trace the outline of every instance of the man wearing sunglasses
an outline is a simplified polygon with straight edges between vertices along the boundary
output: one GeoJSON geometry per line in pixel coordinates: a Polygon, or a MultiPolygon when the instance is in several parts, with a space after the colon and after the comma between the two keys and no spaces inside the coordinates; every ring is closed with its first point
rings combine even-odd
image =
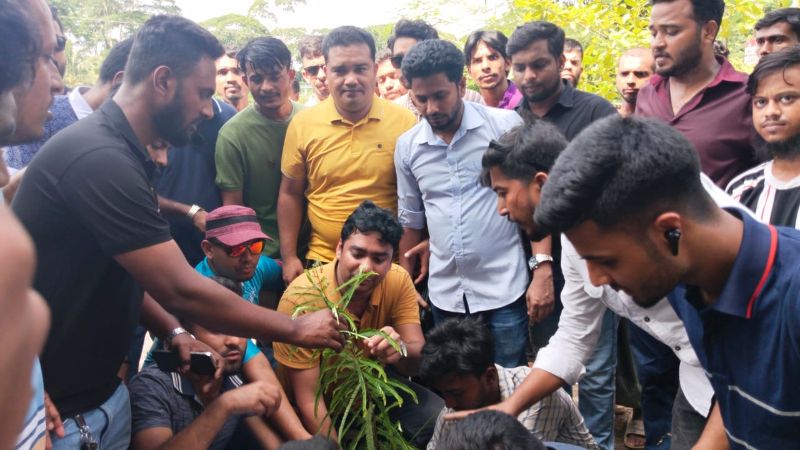
{"type": "Polygon", "coordinates": [[[299,48],[302,64],[302,75],[304,80],[313,88],[314,93],[304,105],[310,107],[326,99],[330,94],[326,81],[325,62],[322,49],[323,36],[319,35],[306,35],[300,41],[299,48]]]}

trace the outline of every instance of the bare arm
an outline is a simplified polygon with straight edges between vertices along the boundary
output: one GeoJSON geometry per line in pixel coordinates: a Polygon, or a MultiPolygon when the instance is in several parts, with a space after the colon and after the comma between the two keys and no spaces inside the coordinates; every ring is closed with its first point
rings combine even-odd
{"type": "Polygon", "coordinates": [[[244,205],[243,196],[243,191],[239,190],[235,191],[222,191],[221,193],[222,201],[223,205],[244,205]]]}
{"type": "MultiPolygon", "coordinates": [[[[292,407],[282,388],[280,389],[281,403],[278,409],[270,418],[270,422],[285,437],[290,440],[304,440],[312,437],[306,430],[292,407]]],[[[279,387],[281,386],[274,372],[267,359],[260,351],[259,353],[245,363],[242,367],[242,371],[248,382],[263,381],[279,387]]]]}
{"type": "MultiPolygon", "coordinates": [[[[158,200],[159,208],[162,212],[164,214],[176,217],[184,217],[188,219],[188,214],[192,206],[163,197],[159,195],[158,200]]],[[[203,232],[205,231],[205,220],[207,212],[205,210],[201,209],[194,214],[194,215],[191,219],[196,228],[203,232]]]]}
{"type": "Polygon", "coordinates": [[[730,448],[728,439],[720,412],[718,403],[715,401],[710,412],[706,425],[701,435],[693,449],[704,450],[727,450],[730,448]]]}
{"type": "Polygon", "coordinates": [[[283,442],[280,436],[265,422],[264,418],[257,416],[252,416],[244,419],[246,426],[251,432],[255,441],[256,440],[264,449],[271,449],[278,448],[283,442]]]}
{"type": "Polygon", "coordinates": [[[318,367],[306,369],[295,369],[287,367],[287,373],[292,387],[296,405],[301,420],[308,431],[313,434],[319,434],[336,439],[336,433],[332,426],[331,419],[327,417],[328,411],[324,398],[320,398],[315,410],[316,388],[319,382],[320,371],[318,367]]]}
{"type": "Polygon", "coordinates": [[[303,272],[303,266],[297,254],[298,237],[303,215],[305,180],[294,179],[282,176],[278,199],[278,209],[280,213],[278,217],[278,224],[280,240],[280,251],[283,262],[283,279],[287,286],[303,272]]]}
{"type": "Polygon", "coordinates": [[[399,265],[403,267],[408,272],[411,277],[414,277],[414,273],[416,269],[417,260],[414,255],[408,258],[405,255],[410,249],[414,247],[422,241],[423,234],[423,230],[404,227],[402,236],[399,245],[399,265]]]}
{"type": "MultiPolygon", "coordinates": [[[[517,387],[513,394],[505,400],[487,408],[501,411],[514,417],[516,417],[535,403],[556,391],[564,385],[564,380],[544,370],[540,369],[534,368],[521,384],[517,387]]],[[[450,414],[445,417],[447,420],[460,419],[476,411],[472,410],[470,411],[461,411],[450,414]]]]}
{"type": "Polygon", "coordinates": [[[286,315],[243,301],[234,293],[198,273],[188,265],[174,241],[170,241],[118,255],[114,258],[167,310],[173,314],[190,320],[215,331],[236,336],[255,337],[264,340],[274,340],[307,347],[330,347],[336,349],[341,348],[342,339],[338,331],[339,325],[328,311],[319,311],[293,320],[286,315]]]}
{"type": "MultiPolygon", "coordinates": [[[[540,264],[538,268],[532,272],[532,279],[526,294],[527,311],[530,319],[534,322],[539,322],[547,317],[553,310],[555,301],[552,263],[546,262],[540,264]]],[[[552,255],[552,237],[549,236],[537,242],[531,242],[531,247],[533,255],[540,254],[552,255]]]]}

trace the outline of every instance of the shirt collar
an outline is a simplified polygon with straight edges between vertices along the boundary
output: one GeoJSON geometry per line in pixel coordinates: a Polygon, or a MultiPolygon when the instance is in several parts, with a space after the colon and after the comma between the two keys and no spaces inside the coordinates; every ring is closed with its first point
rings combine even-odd
{"type": "MultiPolygon", "coordinates": [[[[468,131],[480,127],[484,122],[483,118],[477,110],[478,106],[473,102],[463,101],[464,110],[459,128],[454,135],[451,144],[455,143],[459,138],[468,131]]],[[[437,136],[427,121],[423,118],[420,123],[421,130],[414,139],[414,144],[423,144],[443,146],[448,146],[439,136],[437,136]]]]}
{"type": "MultiPolygon", "coordinates": [[[[171,376],[173,387],[179,394],[197,399],[196,392],[190,380],[186,377],[178,372],[170,372],[169,375],[171,376]]],[[[244,384],[243,379],[237,374],[224,377],[220,391],[224,392],[228,390],[238,388],[244,384]]]]}
{"type": "Polygon", "coordinates": [[[725,208],[725,210],[743,221],[743,235],[741,245],[728,279],[719,298],[710,308],[726,314],[749,318],[753,303],[761,293],[764,281],[771,271],[772,265],[770,256],[771,252],[772,234],[770,227],[757,221],[737,208],[725,208]]]}
{"type": "MultiPolygon", "coordinates": [[[[562,89],[556,102],[548,111],[545,116],[549,115],[558,105],[568,108],[572,108],[574,106],[575,100],[576,89],[565,80],[562,80],[562,89]]],[[[523,98],[515,109],[524,119],[525,117],[538,119],[540,118],[532,113],[527,102],[523,98]]]]}
{"type": "MultiPolygon", "coordinates": [[[[351,124],[349,121],[342,117],[342,116],[337,110],[333,100],[331,95],[319,104],[323,105],[322,110],[326,121],[330,122],[332,124],[340,123],[351,124]]],[[[353,125],[357,125],[372,120],[376,120],[380,121],[384,115],[384,100],[373,94],[372,104],[366,116],[353,125]]]]}
{"type": "MultiPolygon", "coordinates": [[[[707,87],[708,88],[714,87],[724,82],[743,84],[747,84],[748,77],[746,74],[736,71],[727,59],[723,57],[716,57],[717,61],[720,65],[720,68],[715,77],[707,87]]],[[[669,77],[664,77],[657,74],[653,74],[648,82],[656,88],[662,88],[666,87],[669,77]]]]}
{"type": "MultiPolygon", "coordinates": [[[[317,274],[312,274],[312,278],[317,284],[323,280],[327,280],[327,287],[326,292],[328,299],[336,303],[338,303],[341,299],[341,294],[338,289],[336,278],[336,268],[338,264],[338,259],[334,259],[334,260],[320,267],[321,272],[317,272],[317,274]]],[[[380,292],[380,284],[372,291],[370,298],[370,305],[377,306],[380,304],[381,297],[380,292]]]]}
{"type": "Polygon", "coordinates": [[[120,107],[113,99],[109,99],[102,104],[99,109],[107,118],[110,123],[114,128],[128,143],[129,147],[133,150],[136,155],[147,167],[152,166],[152,170],[155,170],[155,165],[149,156],[146,149],[135,134],[127,118],[120,107]]]}
{"type": "Polygon", "coordinates": [[[86,101],[82,94],[91,88],[84,86],[80,86],[73,89],[68,95],[69,102],[78,120],[81,120],[94,112],[90,105],[86,101]]]}

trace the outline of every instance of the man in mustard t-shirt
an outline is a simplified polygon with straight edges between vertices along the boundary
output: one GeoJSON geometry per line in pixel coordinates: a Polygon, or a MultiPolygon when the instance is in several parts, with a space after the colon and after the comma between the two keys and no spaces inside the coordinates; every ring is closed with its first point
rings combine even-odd
{"type": "MultiPolygon", "coordinates": [[[[405,437],[422,449],[431,437],[437,415],[444,406],[444,401],[430,391],[405,378],[417,374],[424,337],[421,329],[415,289],[412,280],[405,270],[392,262],[403,230],[391,211],[378,207],[370,201],[365,201],[345,221],[337,247],[334,261],[315,269],[311,278],[320,283],[326,279],[326,293],[329,299],[335,302],[341,298],[337,288],[362,270],[376,272],[376,276],[369,278],[358,287],[347,308],[361,329],[380,329],[406,349],[406,356],[401,355],[380,334],[365,341],[372,357],[387,366],[387,372],[413,389],[419,402],[405,401],[401,407],[390,412],[391,419],[400,421],[405,437]]],[[[313,351],[275,342],[275,358],[280,364],[288,396],[293,399],[302,423],[311,434],[333,432],[324,398],[315,404],[316,391],[320,374],[320,360],[313,351]]],[[[313,301],[307,290],[313,287],[308,277],[300,276],[292,282],[279,303],[278,311],[288,315],[292,314],[297,306],[313,301]]],[[[323,300],[318,299],[319,306],[324,306],[323,300]]]]}
{"type": "Polygon", "coordinates": [[[333,260],[340,230],[346,218],[363,201],[369,199],[381,207],[395,211],[397,207],[397,191],[393,155],[397,138],[417,123],[414,116],[404,108],[377,97],[374,92],[376,84],[375,45],[372,35],[361,29],[349,25],[332,30],[323,40],[323,53],[326,63],[325,71],[331,96],[319,104],[298,113],[288,127],[281,162],[282,179],[278,198],[280,246],[284,281],[288,284],[303,271],[302,259],[325,262],[333,260]],[[306,204],[311,229],[308,254],[298,254],[297,238],[306,204]]]}

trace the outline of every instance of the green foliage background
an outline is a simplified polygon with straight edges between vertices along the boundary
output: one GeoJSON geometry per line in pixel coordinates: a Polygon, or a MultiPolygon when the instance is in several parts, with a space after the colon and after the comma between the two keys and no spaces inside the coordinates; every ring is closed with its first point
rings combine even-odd
{"type": "MultiPolygon", "coordinates": [[[[451,40],[461,47],[470,29],[459,36],[440,31],[451,25],[485,16],[481,28],[501,30],[509,36],[517,25],[530,20],[548,20],[562,26],[568,36],[578,39],[585,46],[584,69],[580,87],[611,100],[618,98],[613,81],[617,56],[627,48],[650,45],[648,26],[650,7],[646,0],[492,0],[468,4],[458,0],[443,0],[435,1],[411,0],[396,6],[400,16],[425,20],[438,27],[443,38],[451,40]]],[[[181,14],[174,0],[51,0],[60,11],[69,40],[67,48],[68,66],[66,81],[68,85],[91,84],[96,77],[100,64],[112,45],[130,35],[151,15],[160,13],[181,14]]],[[[285,40],[293,54],[297,56],[297,41],[308,32],[323,33],[327,31],[280,27],[280,15],[307,1],[323,0],[253,0],[247,15],[229,14],[206,20],[202,24],[218,36],[225,46],[239,47],[252,37],[270,34],[285,40]]],[[[726,43],[731,52],[731,60],[737,69],[748,72],[752,69],[744,64],[744,47],[747,39],[753,36],[753,24],[768,10],[798,2],[790,0],[727,0],[725,16],[719,39],[726,43]]],[[[378,48],[383,47],[392,28],[392,23],[372,25],[366,28],[375,36],[378,48]]],[[[386,0],[387,8],[395,5],[386,0]]]]}

